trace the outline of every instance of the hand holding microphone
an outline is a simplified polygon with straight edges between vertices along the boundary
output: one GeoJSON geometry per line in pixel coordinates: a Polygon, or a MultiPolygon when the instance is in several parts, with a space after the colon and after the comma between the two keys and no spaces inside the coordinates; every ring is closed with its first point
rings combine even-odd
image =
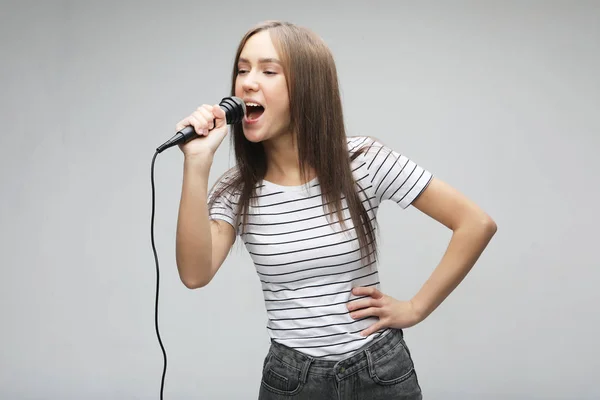
{"type": "Polygon", "coordinates": [[[190,115],[176,124],[177,133],[170,139],[157,149],[159,153],[175,145],[179,146],[185,156],[207,155],[212,157],[226,135],[228,129],[227,125],[240,122],[246,113],[245,102],[239,98],[231,96],[225,98],[217,105],[209,105],[205,104],[199,107],[190,115]],[[192,140],[200,138],[202,140],[192,140]]]}
{"type": "Polygon", "coordinates": [[[186,132],[184,129],[190,130],[191,127],[197,136],[195,138],[202,138],[202,140],[193,140],[194,136],[187,141],[182,141],[178,145],[185,156],[204,155],[210,155],[214,154],[226,135],[228,127],[225,122],[225,111],[217,105],[210,105],[204,104],[199,107],[189,116],[176,124],[176,131],[181,131],[186,132]],[[210,129],[210,138],[208,134],[210,129]]]}

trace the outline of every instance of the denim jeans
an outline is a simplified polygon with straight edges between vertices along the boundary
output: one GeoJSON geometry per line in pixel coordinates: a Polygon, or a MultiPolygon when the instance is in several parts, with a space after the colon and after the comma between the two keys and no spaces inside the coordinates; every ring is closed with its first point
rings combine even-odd
{"type": "Polygon", "coordinates": [[[272,342],[264,361],[259,396],[259,400],[301,400],[305,399],[314,400],[328,399],[343,400],[370,400],[387,399],[422,400],[422,395],[413,362],[401,329],[391,329],[388,333],[372,342],[349,357],[339,361],[331,361],[315,359],[276,342],[272,342]]]}

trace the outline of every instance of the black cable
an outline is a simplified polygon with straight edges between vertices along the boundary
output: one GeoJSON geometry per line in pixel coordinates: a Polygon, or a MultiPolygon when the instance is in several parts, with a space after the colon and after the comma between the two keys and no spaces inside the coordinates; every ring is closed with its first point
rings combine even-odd
{"type": "Polygon", "coordinates": [[[151,176],[152,198],[151,230],[151,239],[156,265],[156,289],[155,312],[155,326],[157,337],[163,353],[164,363],[161,382],[160,397],[161,400],[163,399],[164,383],[167,365],[167,357],[160,335],[158,325],[158,310],[159,288],[159,281],[160,279],[159,264],[154,239],[154,226],[155,204],[154,168],[155,160],[159,153],[157,150],[153,157],[151,165],[151,176]]]}

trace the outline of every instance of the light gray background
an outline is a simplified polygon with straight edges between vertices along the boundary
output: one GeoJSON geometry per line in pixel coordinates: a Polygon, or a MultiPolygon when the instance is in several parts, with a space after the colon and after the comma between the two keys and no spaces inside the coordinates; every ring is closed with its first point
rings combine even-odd
{"type": "MultiPolygon", "coordinates": [[[[151,196],[150,166],[154,149],[174,133],[174,124],[202,103],[216,103],[227,94],[236,44],[247,29],[265,19],[284,19],[311,27],[329,43],[337,61],[349,135],[373,135],[416,160],[475,200],[496,219],[500,230],[470,275],[442,306],[423,323],[406,331],[426,399],[598,399],[600,273],[597,252],[599,212],[600,2],[582,1],[377,2],[319,1],[294,2],[255,0],[251,1],[127,2],[25,1],[3,2],[0,10],[1,78],[0,232],[2,277],[0,281],[0,398],[7,399],[158,399],[163,362],[154,327],[155,267],[150,238],[151,196]]],[[[177,147],[159,155],[156,164],[156,241],[160,264],[160,330],[168,355],[165,399],[253,399],[258,392],[261,363],[269,346],[260,284],[244,248],[237,247],[209,287],[191,292],[178,280],[174,256],[174,242],[183,160],[177,147]]],[[[398,299],[410,298],[437,265],[451,232],[411,208],[404,211],[390,203],[380,209],[383,290],[398,299]]],[[[228,139],[217,153],[211,181],[232,164],[228,139]]]]}

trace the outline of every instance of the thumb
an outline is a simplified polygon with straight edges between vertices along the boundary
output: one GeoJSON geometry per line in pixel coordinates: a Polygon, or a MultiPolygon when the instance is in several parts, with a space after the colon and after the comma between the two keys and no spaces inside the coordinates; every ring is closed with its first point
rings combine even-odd
{"type": "Polygon", "coordinates": [[[226,124],[226,115],[224,110],[217,104],[215,104],[212,109],[213,115],[214,116],[216,120],[216,124],[215,128],[219,128],[225,126],[226,124]]]}

